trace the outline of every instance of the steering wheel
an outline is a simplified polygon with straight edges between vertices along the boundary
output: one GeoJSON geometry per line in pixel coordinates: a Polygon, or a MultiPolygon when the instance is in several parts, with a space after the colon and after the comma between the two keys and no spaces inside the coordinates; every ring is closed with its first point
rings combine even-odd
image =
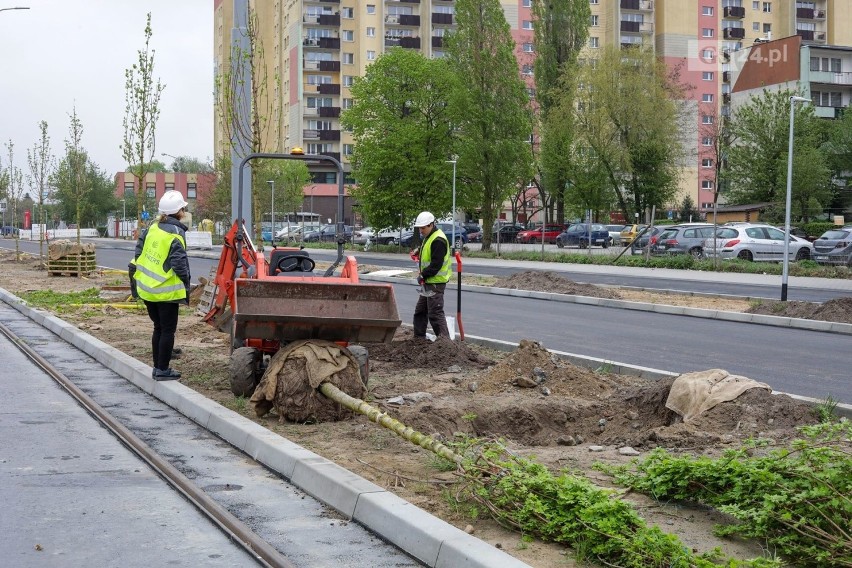
{"type": "Polygon", "coordinates": [[[313,272],[315,265],[315,261],[309,257],[295,256],[285,256],[280,259],[276,267],[276,272],[293,272],[297,271],[304,272],[313,272]]]}

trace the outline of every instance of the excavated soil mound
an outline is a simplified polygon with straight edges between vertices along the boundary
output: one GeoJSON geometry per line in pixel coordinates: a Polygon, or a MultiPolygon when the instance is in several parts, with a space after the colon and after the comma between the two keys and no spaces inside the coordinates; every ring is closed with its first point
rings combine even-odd
{"type": "Polygon", "coordinates": [[[852,323],[852,297],[845,297],[830,300],[821,304],[817,303],[797,301],[779,302],[781,301],[763,302],[748,309],[748,313],[825,321],[843,323],[852,323]]]}
{"type": "Polygon", "coordinates": [[[761,389],[751,389],[735,400],[721,404],[687,424],[665,406],[674,378],[655,381],[631,376],[601,373],[578,367],[551,354],[538,342],[524,340],[518,349],[499,363],[469,377],[467,384],[460,384],[445,396],[439,395],[426,402],[409,406],[393,407],[393,414],[409,425],[421,431],[446,437],[461,433],[474,436],[498,437],[533,446],[589,444],[650,448],[659,446],[681,448],[739,441],[751,437],[785,439],[794,436],[794,426],[815,422],[816,418],[810,406],[784,395],[773,395],[761,389]]]}
{"type": "Polygon", "coordinates": [[[434,341],[415,337],[409,328],[399,328],[391,344],[366,344],[369,354],[370,360],[388,363],[385,367],[389,370],[398,370],[414,368],[424,368],[433,369],[437,372],[443,371],[453,366],[482,369],[494,363],[493,361],[485,358],[459,340],[451,340],[446,337],[439,337],[434,341]]]}
{"type": "Polygon", "coordinates": [[[620,295],[615,291],[588,284],[579,284],[555,272],[549,271],[527,271],[514,274],[508,277],[497,279],[495,286],[502,288],[526,290],[574,295],[578,295],[610,299],[621,299],[620,295]]]}

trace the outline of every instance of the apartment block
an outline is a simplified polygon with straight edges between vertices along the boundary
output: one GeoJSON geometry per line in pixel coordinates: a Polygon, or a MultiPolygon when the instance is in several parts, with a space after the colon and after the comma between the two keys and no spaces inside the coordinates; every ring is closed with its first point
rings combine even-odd
{"type": "MultiPolygon", "coordinates": [[[[589,43],[582,58],[594,60],[596,51],[606,46],[651,48],[671,67],[679,66],[681,80],[689,86],[691,125],[683,135],[685,150],[679,197],[667,207],[676,210],[684,196],[690,196],[702,212],[711,209],[715,190],[714,134],[721,120],[729,114],[733,81],[753,45],[795,35],[809,51],[805,56],[811,91],[828,104],[819,112],[827,116],[848,105],[848,55],[820,55],[820,49],[831,51],[839,46],[852,46],[852,0],[590,0],[589,43]]],[[[348,172],[348,157],[353,152],[353,138],[339,126],[340,112],[352,104],[350,86],[383,51],[395,46],[419,51],[428,57],[443,57],[443,37],[455,26],[453,0],[252,0],[264,46],[270,105],[268,146],[284,150],[300,145],[308,153],[327,154],[340,160],[348,172]]],[[[515,43],[519,69],[531,98],[535,97],[533,70],[535,54],[532,0],[500,1],[515,43]]],[[[228,67],[233,23],[233,0],[214,0],[214,48],[217,73],[228,67]]],[[[313,172],[316,191],[333,191],[337,173],[331,169],[313,172]]],[[[526,199],[531,207],[537,206],[534,189],[526,199]]],[[[221,149],[222,133],[216,125],[216,147],[221,149]]]]}

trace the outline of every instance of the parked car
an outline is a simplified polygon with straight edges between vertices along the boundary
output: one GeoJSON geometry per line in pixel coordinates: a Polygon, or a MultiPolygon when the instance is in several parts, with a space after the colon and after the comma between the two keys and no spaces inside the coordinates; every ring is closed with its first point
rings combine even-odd
{"type": "Polygon", "coordinates": [[[830,230],[824,233],[813,242],[814,253],[813,254],[813,259],[820,264],[831,265],[844,265],[852,268],[852,226],[847,226],[842,228],[830,230]]]}
{"type": "MultiPolygon", "coordinates": [[[[337,224],[328,224],[323,226],[317,231],[313,231],[304,235],[303,242],[336,242],[337,224]]],[[[344,225],[344,238],[347,242],[351,240],[353,232],[353,227],[350,225],[344,225]]]]}
{"type": "MultiPolygon", "coordinates": [[[[708,238],[703,245],[705,257],[713,258],[717,256],[723,259],[729,259],[738,258],[750,261],[783,261],[785,232],[769,225],[751,224],[738,224],[718,228],[714,237],[708,238]]],[[[813,256],[814,246],[806,240],[790,235],[789,260],[802,260],[809,259],[813,256]]]]}
{"type": "Polygon", "coordinates": [[[620,233],[620,240],[622,245],[626,247],[631,245],[633,241],[637,236],[640,231],[645,227],[637,224],[631,224],[624,227],[620,233]]]}
{"type": "Polygon", "coordinates": [[[373,240],[375,236],[374,229],[371,227],[366,227],[353,231],[352,236],[352,244],[366,244],[367,240],[373,240]]]}
{"type": "Polygon", "coordinates": [[[713,224],[689,224],[671,226],[664,229],[656,238],[656,243],[650,251],[655,255],[666,255],[689,254],[698,260],[704,257],[703,247],[705,240],[713,236],[714,228],[713,224]]]}
{"type": "Polygon", "coordinates": [[[525,229],[522,225],[516,224],[500,224],[494,226],[492,229],[492,242],[510,243],[515,241],[517,234],[525,229]]]}
{"type": "Polygon", "coordinates": [[[481,227],[478,223],[470,222],[466,222],[461,224],[465,229],[468,235],[475,233],[481,233],[481,227]]]}
{"type": "Polygon", "coordinates": [[[515,238],[516,242],[533,244],[543,242],[552,244],[556,242],[556,238],[565,230],[564,226],[556,224],[551,225],[546,225],[544,229],[544,238],[542,239],[542,228],[538,227],[533,229],[525,230],[518,233],[515,238]]]}
{"type": "Polygon", "coordinates": [[[406,229],[394,228],[386,228],[375,233],[375,239],[376,243],[386,245],[396,243],[398,244],[400,237],[404,235],[407,232],[412,232],[411,228],[406,229]]]}
{"type": "Polygon", "coordinates": [[[609,245],[621,245],[621,231],[627,227],[625,225],[615,224],[610,225],[606,225],[610,238],[609,245]]]}
{"type": "Polygon", "coordinates": [[[640,228],[636,237],[631,242],[630,246],[632,255],[644,252],[645,247],[652,247],[656,245],[658,237],[668,226],[662,227],[663,226],[645,227],[640,228]]]}
{"type": "Polygon", "coordinates": [[[468,232],[467,237],[468,235],[468,242],[475,243],[481,243],[482,241],[482,234],[481,229],[480,231],[472,232],[468,232]]]}
{"type": "Polygon", "coordinates": [[[585,249],[589,244],[590,237],[592,246],[601,246],[606,249],[609,245],[609,233],[606,227],[600,224],[591,224],[591,235],[589,224],[582,223],[571,225],[556,238],[556,243],[559,248],[563,248],[567,246],[578,246],[585,249]]]}

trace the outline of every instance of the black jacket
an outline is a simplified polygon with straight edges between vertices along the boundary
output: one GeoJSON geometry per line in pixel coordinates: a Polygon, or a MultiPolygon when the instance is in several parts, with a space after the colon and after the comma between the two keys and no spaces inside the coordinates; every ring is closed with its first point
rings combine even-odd
{"type": "MultiPolygon", "coordinates": [[[[174,239],[171,244],[168,256],[163,264],[163,269],[166,273],[171,268],[186,287],[186,304],[189,300],[191,274],[186,250],[179,240],[174,239]]],[[[173,216],[167,216],[164,220],[158,223],[159,228],[166,232],[180,235],[185,242],[185,232],[189,229],[173,216]]],[[[149,229],[145,229],[140,235],[135,248],[134,259],[138,259],[142,252],[149,229]]],[[[128,272],[130,279],[132,296],[137,297],[134,275],[137,267],[131,262],[128,266],[128,272]]]]}

